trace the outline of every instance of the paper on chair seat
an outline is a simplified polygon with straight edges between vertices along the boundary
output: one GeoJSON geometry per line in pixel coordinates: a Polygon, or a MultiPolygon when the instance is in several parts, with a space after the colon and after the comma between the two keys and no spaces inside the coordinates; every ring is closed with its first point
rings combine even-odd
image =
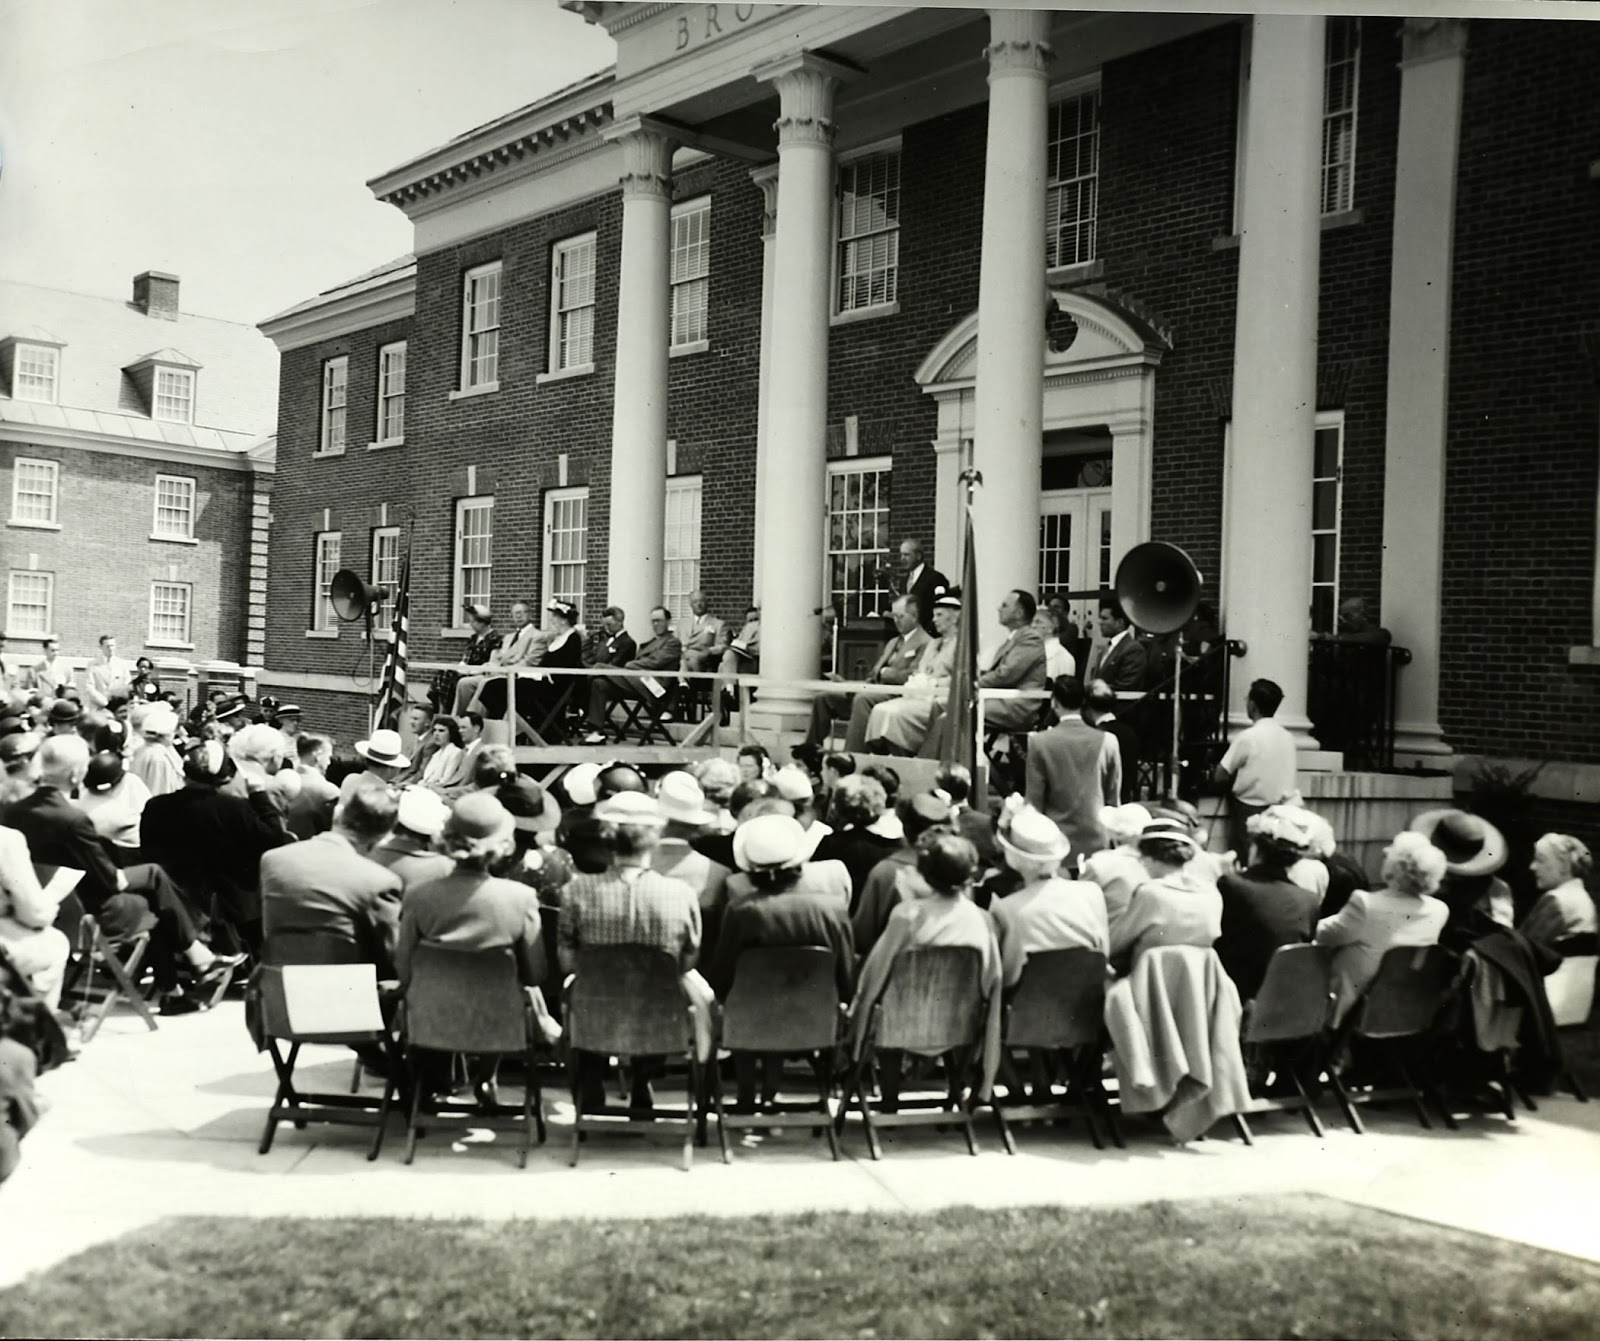
{"type": "Polygon", "coordinates": [[[291,1030],[297,1034],[345,1034],[381,1031],[384,1027],[377,994],[376,966],[372,964],[345,965],[286,965],[281,969],[285,1001],[291,1030]]]}
{"type": "Polygon", "coordinates": [[[658,698],[665,696],[666,690],[658,680],[650,676],[642,676],[639,681],[641,687],[653,697],[658,698]]]}

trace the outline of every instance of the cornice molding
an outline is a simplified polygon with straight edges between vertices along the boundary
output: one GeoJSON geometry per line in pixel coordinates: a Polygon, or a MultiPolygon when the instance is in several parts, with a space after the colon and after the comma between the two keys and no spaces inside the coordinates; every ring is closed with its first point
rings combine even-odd
{"type": "Polygon", "coordinates": [[[331,294],[324,303],[260,323],[258,329],[274,342],[281,353],[345,336],[392,321],[412,317],[415,307],[416,270],[414,265],[400,271],[382,285],[347,294],[331,294]]]}
{"type": "Polygon", "coordinates": [[[216,452],[202,448],[94,432],[73,428],[32,424],[0,423],[0,442],[42,446],[151,460],[172,462],[246,474],[275,472],[274,463],[251,459],[246,452],[216,452]]]}

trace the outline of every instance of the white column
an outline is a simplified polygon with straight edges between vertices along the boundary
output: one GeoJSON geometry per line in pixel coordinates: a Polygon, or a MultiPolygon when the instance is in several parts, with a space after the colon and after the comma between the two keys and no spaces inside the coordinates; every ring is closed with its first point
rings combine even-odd
{"type": "Polygon", "coordinates": [[[1038,580],[1038,524],[1041,464],[1045,305],[1045,203],[1048,97],[1047,76],[1049,11],[990,9],[989,108],[985,169],[976,367],[974,465],[984,480],[972,503],[976,562],[979,578],[980,628],[991,624],[1002,593],[1011,587],[1035,591],[1038,580]]]}
{"type": "Polygon", "coordinates": [[[1309,649],[1311,469],[1315,418],[1320,231],[1321,91],[1323,86],[1324,18],[1314,15],[1258,15],[1253,19],[1251,81],[1244,141],[1245,160],[1233,383],[1228,512],[1232,522],[1226,540],[1227,635],[1247,642],[1247,654],[1232,670],[1231,706],[1235,722],[1243,722],[1247,686],[1257,677],[1274,680],[1286,695],[1277,717],[1308,748],[1306,698],[1309,649]]]}
{"type": "Polygon", "coordinates": [[[1397,645],[1411,650],[1412,662],[1398,673],[1396,761],[1449,755],[1439,724],[1440,628],[1445,452],[1456,175],[1467,23],[1458,19],[1407,19],[1404,28],[1396,171],[1390,303],[1381,616],[1397,645]]]}
{"type": "Polygon", "coordinates": [[[774,164],[755,169],[749,174],[763,196],[762,240],[763,244],[762,294],[758,372],[757,439],[756,445],[752,598],[759,603],[763,566],[763,537],[766,524],[766,465],[769,407],[769,385],[773,315],[773,298],[776,270],[776,235],[778,166],[774,164]]]}
{"type": "Polygon", "coordinates": [[[622,607],[636,636],[649,629],[648,611],[662,600],[669,346],[671,166],[674,144],[664,129],[640,117],[617,124],[610,133],[622,153],[623,209],[613,416],[607,587],[610,602],[622,607]]]}
{"type": "MultiPolygon", "coordinates": [[[[830,273],[834,181],[832,108],[835,89],[848,68],[808,54],[798,54],[757,69],[756,79],[773,84],[779,95],[779,191],[773,261],[772,324],[767,372],[767,447],[764,468],[765,518],[773,522],[761,531],[761,674],[786,679],[815,679],[820,671],[820,621],[816,612],[823,602],[830,273]]],[[[808,708],[809,695],[766,690],[760,695],[763,714],[787,724],[808,708]]]]}
{"type": "Polygon", "coordinates": [[[1114,578],[1117,566],[1130,549],[1150,539],[1151,500],[1153,493],[1153,436],[1151,419],[1145,417],[1136,425],[1112,427],[1112,513],[1111,570],[1114,578]]]}

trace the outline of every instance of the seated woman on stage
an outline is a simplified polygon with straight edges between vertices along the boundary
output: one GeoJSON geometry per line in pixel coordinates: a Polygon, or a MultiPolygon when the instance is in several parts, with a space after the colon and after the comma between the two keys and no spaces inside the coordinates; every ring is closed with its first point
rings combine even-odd
{"type": "MultiPolygon", "coordinates": [[[[557,598],[547,604],[546,609],[550,616],[550,640],[540,664],[541,671],[581,668],[584,664],[582,638],[578,630],[579,609],[570,602],[557,598]]],[[[538,731],[545,718],[552,713],[578,677],[538,675],[519,679],[516,700],[518,712],[531,727],[538,731]]],[[[569,701],[579,703],[586,701],[586,693],[575,693],[569,701]]],[[[552,722],[549,729],[557,736],[562,735],[559,723],[552,722]]]]}

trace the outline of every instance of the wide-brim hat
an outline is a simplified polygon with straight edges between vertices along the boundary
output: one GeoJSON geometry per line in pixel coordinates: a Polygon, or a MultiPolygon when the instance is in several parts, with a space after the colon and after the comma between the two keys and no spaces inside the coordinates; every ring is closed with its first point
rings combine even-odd
{"type": "Polygon", "coordinates": [[[225,721],[234,718],[244,713],[246,709],[246,702],[241,698],[221,704],[215,714],[215,721],[225,721]]]}
{"type": "Polygon", "coordinates": [[[593,806],[597,799],[596,782],[601,770],[598,764],[591,762],[583,762],[573,766],[564,776],[562,782],[569,800],[576,806],[593,806]]]}
{"type": "Polygon", "coordinates": [[[407,787],[400,792],[397,810],[397,824],[408,831],[431,839],[441,832],[451,813],[449,805],[432,790],[420,787],[407,787]]]}
{"type": "Polygon", "coordinates": [[[406,768],[411,761],[403,751],[403,743],[398,732],[386,728],[374,731],[370,739],[356,742],[354,748],[356,753],[372,764],[385,767],[406,768]]]}
{"type": "Polygon", "coordinates": [[[63,698],[58,698],[52,703],[48,713],[48,720],[53,726],[78,722],[83,712],[76,702],[63,698]]]}
{"type": "Polygon", "coordinates": [[[1455,808],[1441,808],[1422,813],[1414,818],[1409,828],[1429,839],[1445,855],[1448,874],[1460,876],[1490,875],[1501,869],[1507,860],[1508,850],[1505,838],[1496,827],[1480,817],[1455,808]]]}
{"type": "Polygon", "coordinates": [[[495,794],[512,816],[518,831],[537,834],[554,833],[559,826],[561,818],[560,809],[552,796],[534,780],[521,775],[500,785],[495,794]]]}
{"type": "Polygon", "coordinates": [[[607,797],[598,803],[592,813],[595,819],[603,822],[624,825],[662,826],[667,822],[656,799],[643,792],[623,791],[607,797]]]}
{"type": "Polygon", "coordinates": [[[556,597],[546,603],[545,609],[550,612],[559,614],[570,623],[576,624],[579,617],[578,608],[572,603],[556,597]]]}
{"type": "Polygon", "coordinates": [[[1015,861],[1030,865],[1048,861],[1060,862],[1071,852],[1071,842],[1054,821],[1033,808],[1024,808],[1014,815],[1006,832],[997,832],[996,838],[1008,861],[1015,861]]]}
{"type": "Polygon", "coordinates": [[[741,871],[771,870],[801,865],[805,860],[807,853],[805,830],[793,816],[767,814],[741,823],[734,832],[732,845],[735,864],[741,871]]]}
{"type": "Polygon", "coordinates": [[[472,792],[458,799],[442,829],[440,841],[445,850],[458,858],[488,852],[503,845],[514,834],[514,819],[495,796],[488,792],[472,792]]]}
{"type": "Polygon", "coordinates": [[[693,776],[683,771],[676,771],[661,777],[656,790],[656,799],[662,814],[667,821],[693,826],[703,826],[712,823],[716,816],[706,807],[704,792],[693,776]]]}

